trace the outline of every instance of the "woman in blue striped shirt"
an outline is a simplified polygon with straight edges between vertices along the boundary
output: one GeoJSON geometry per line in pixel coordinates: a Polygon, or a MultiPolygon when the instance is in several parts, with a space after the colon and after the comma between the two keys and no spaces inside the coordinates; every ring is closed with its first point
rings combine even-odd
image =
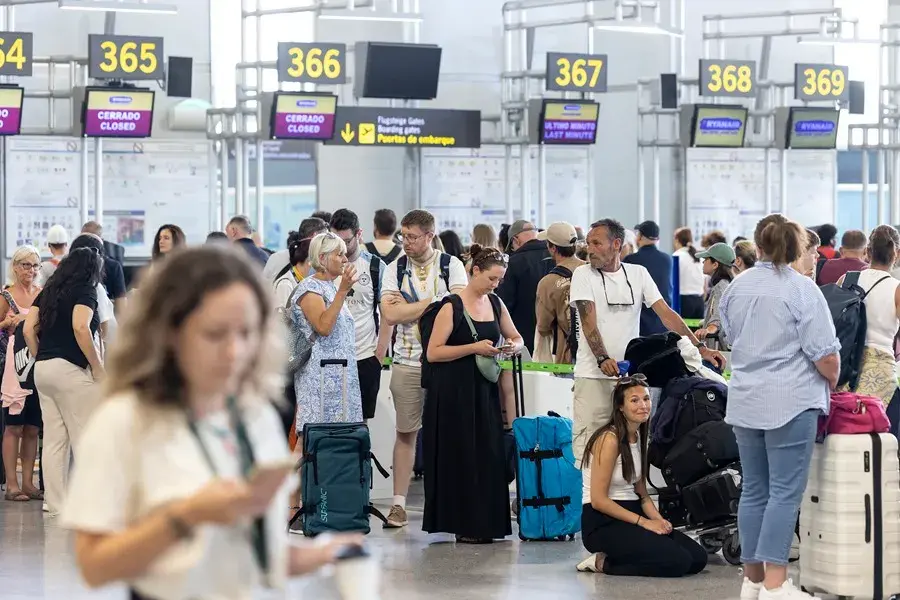
{"type": "Polygon", "coordinates": [[[830,392],[836,385],[839,372],[839,344],[825,299],[813,280],[790,267],[805,253],[806,232],[797,224],[777,214],[762,219],[756,227],[755,238],[761,261],[732,282],[719,302],[722,327],[732,346],[732,369],[726,419],[734,428],[742,462],[743,484],[738,520],[745,574],[740,600],[762,600],[811,598],[787,581],[787,565],[800,503],[805,490],[819,415],[828,410],[830,392]]]}

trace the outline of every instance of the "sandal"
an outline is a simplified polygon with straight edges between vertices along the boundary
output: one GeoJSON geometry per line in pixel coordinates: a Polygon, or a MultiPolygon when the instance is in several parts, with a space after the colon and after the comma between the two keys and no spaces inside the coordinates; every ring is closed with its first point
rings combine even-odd
{"type": "Polygon", "coordinates": [[[33,490],[35,491],[28,492],[22,491],[27,495],[28,495],[31,500],[44,500],[44,492],[38,489],[33,490]]]}
{"type": "Polygon", "coordinates": [[[456,535],[456,543],[469,544],[477,545],[492,544],[494,539],[488,538],[479,538],[456,535]]]}
{"type": "Polygon", "coordinates": [[[31,497],[27,494],[21,491],[11,492],[12,491],[7,491],[4,496],[6,501],[19,502],[26,502],[31,500],[31,497]]]}

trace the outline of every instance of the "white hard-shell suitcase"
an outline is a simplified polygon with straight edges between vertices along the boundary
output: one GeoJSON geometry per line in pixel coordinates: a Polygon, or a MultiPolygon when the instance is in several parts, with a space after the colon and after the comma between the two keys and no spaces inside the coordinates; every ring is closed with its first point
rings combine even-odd
{"type": "Polygon", "coordinates": [[[862,434],[848,435],[832,434],[814,448],[809,478],[800,511],[800,584],[806,592],[881,600],[900,593],[900,467],[897,438],[890,434],[862,434]]]}

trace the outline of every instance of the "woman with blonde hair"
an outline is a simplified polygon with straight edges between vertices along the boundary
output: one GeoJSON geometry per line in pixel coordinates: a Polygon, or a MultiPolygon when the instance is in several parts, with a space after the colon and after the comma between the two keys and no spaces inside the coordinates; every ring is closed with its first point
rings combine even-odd
{"type": "Polygon", "coordinates": [[[346,304],[348,296],[358,278],[355,267],[347,262],[345,242],[333,232],[317,234],[310,244],[309,258],[315,273],[299,282],[292,296],[292,322],[298,334],[310,340],[312,348],[309,360],[294,376],[298,410],[296,421],[299,445],[302,449],[302,431],[305,423],[348,422],[363,422],[360,386],[356,365],[355,330],[354,320],[346,304]],[[321,366],[324,360],[346,360],[346,366],[321,366]]]}
{"type": "Polygon", "coordinates": [[[0,314],[4,317],[0,324],[0,368],[3,372],[1,393],[5,426],[2,439],[2,453],[6,479],[5,500],[20,502],[43,499],[43,493],[34,486],[34,469],[38,448],[38,437],[42,422],[40,402],[34,390],[33,374],[23,390],[16,375],[13,353],[15,330],[24,321],[41,288],[35,283],[41,264],[38,250],[32,246],[25,245],[16,249],[9,264],[8,285],[0,295],[0,314]],[[17,463],[21,458],[22,474],[21,486],[17,478],[17,463]]]}
{"type": "Polygon", "coordinates": [[[499,248],[497,235],[493,227],[489,224],[480,223],[474,226],[471,239],[472,245],[476,244],[482,248],[499,248]]]}
{"type": "Polygon", "coordinates": [[[75,558],[85,580],[92,588],[123,581],[131,588],[131,599],[243,599],[252,597],[259,586],[282,587],[288,575],[306,573],[334,560],[336,551],[348,544],[359,544],[359,537],[340,537],[314,548],[290,547],[282,517],[288,491],[285,479],[290,469],[289,453],[273,401],[281,395],[281,349],[269,292],[259,277],[258,268],[232,248],[210,245],[173,253],[149,276],[131,307],[109,361],[104,400],[84,432],[63,516],[64,525],[75,531],[75,558]]]}
{"type": "Polygon", "coordinates": [[[733,271],[735,276],[754,267],[758,259],[757,249],[752,240],[739,240],[734,245],[734,250],[736,256],[733,271]]]}

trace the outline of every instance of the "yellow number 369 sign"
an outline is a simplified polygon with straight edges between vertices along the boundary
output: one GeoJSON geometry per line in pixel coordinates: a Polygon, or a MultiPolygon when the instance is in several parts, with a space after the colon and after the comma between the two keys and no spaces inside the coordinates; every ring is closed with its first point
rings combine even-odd
{"type": "Polygon", "coordinates": [[[97,79],[158,80],[163,78],[164,68],[163,38],[158,37],[92,34],[89,38],[88,60],[89,64],[89,77],[97,79]]]}

